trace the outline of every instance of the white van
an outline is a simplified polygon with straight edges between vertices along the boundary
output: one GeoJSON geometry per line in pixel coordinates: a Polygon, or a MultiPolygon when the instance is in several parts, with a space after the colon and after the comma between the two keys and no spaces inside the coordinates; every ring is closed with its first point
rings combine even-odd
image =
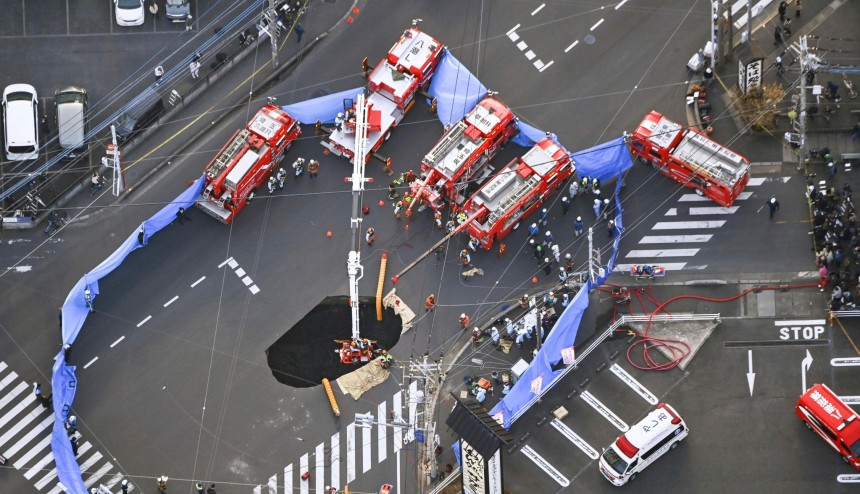
{"type": "Polygon", "coordinates": [[[58,132],[58,143],[61,148],[74,151],[67,156],[74,158],[75,152],[86,148],[85,136],[87,129],[86,117],[87,107],[87,93],[85,89],[74,86],[68,86],[55,92],[55,97],[54,101],[56,113],[56,120],[58,132]]]}
{"type": "Polygon", "coordinates": [[[617,486],[623,485],[636,477],[638,473],[668,451],[675,448],[688,434],[689,430],[684,422],[669,404],[661,403],[641,421],[633,426],[608,447],[604,450],[599,462],[599,468],[602,474],[612,483],[617,486]]]}
{"type": "Polygon", "coordinates": [[[27,84],[12,84],[5,88],[2,97],[5,154],[9,160],[18,161],[38,159],[39,155],[39,138],[38,97],[34,87],[27,84]]]}

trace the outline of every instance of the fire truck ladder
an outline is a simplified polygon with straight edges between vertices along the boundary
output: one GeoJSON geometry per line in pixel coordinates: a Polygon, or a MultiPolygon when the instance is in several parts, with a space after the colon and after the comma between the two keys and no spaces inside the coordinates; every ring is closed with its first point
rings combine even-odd
{"type": "Polygon", "coordinates": [[[214,179],[221,175],[234,158],[238,151],[246,145],[250,137],[250,131],[243,129],[234,138],[224,149],[213,162],[207,173],[210,178],[214,179]]]}
{"type": "Polygon", "coordinates": [[[362,220],[361,213],[361,199],[365,186],[365,182],[372,180],[365,178],[365,162],[364,158],[367,141],[368,126],[367,121],[367,105],[363,94],[359,94],[356,103],[356,118],[355,151],[353,158],[353,174],[346,180],[352,182],[352,215],[351,219],[352,249],[348,254],[347,268],[350,285],[350,298],[352,325],[352,340],[357,343],[360,339],[358,282],[363,276],[363,267],[360,261],[360,248],[362,240],[361,224],[362,220]]]}
{"type": "Polygon", "coordinates": [[[431,153],[426,156],[425,159],[430,166],[436,167],[439,161],[447,155],[453,145],[458,142],[464,134],[467,127],[463,121],[459,121],[443,138],[431,153]]]}
{"type": "MultiPolygon", "coordinates": [[[[539,184],[540,180],[537,176],[533,175],[523,182],[518,189],[503,201],[492,211],[489,217],[489,223],[493,224],[512,206],[518,202],[523,197],[535,187],[539,184]]],[[[513,170],[506,173],[515,173],[513,170]]]]}

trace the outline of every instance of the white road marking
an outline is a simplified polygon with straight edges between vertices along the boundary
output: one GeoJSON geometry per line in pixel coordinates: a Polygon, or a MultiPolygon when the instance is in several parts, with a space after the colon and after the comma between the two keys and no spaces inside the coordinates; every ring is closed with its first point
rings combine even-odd
{"type": "Polygon", "coordinates": [[[579,40],[575,40],[572,44],[567,47],[564,51],[566,53],[568,52],[573,48],[579,43],[579,40]]]}
{"type": "Polygon", "coordinates": [[[83,369],[86,369],[98,360],[98,358],[100,357],[96,356],[83,366],[83,369]]]}
{"type": "Polygon", "coordinates": [[[534,67],[540,71],[543,67],[544,66],[543,62],[539,59],[534,62],[533,63],[534,67]]]}
{"type": "Polygon", "coordinates": [[[520,38],[518,34],[515,32],[511,32],[506,35],[512,40],[510,41],[516,42],[520,38]]]}
{"type": "Polygon", "coordinates": [[[227,264],[230,268],[235,270],[238,266],[238,262],[231,258],[227,263],[227,264]]]}
{"type": "Polygon", "coordinates": [[[138,329],[140,327],[150,320],[152,317],[153,316],[149,315],[148,316],[138,323],[137,325],[138,329]]]}
{"type": "Polygon", "coordinates": [[[203,276],[201,277],[189,286],[192,288],[196,287],[199,284],[206,279],[206,276],[203,276]]]}
{"type": "MultiPolygon", "coordinates": [[[[398,454],[403,444],[403,432],[401,427],[395,427],[393,431],[393,450],[398,454]]],[[[402,422],[401,412],[402,414],[402,398],[401,391],[398,391],[393,397],[393,402],[392,409],[395,413],[395,417],[400,419],[402,422]]]]}
{"type": "Polygon", "coordinates": [[[530,60],[534,59],[536,56],[535,54],[531,49],[524,54],[527,59],[530,60]]]}
{"type": "Polygon", "coordinates": [[[516,46],[522,51],[528,48],[528,44],[523,41],[520,41],[516,46]]]}
{"type": "MultiPolygon", "coordinates": [[[[49,450],[47,454],[40,460],[33,465],[30,469],[25,472],[24,476],[27,480],[31,480],[36,474],[42,472],[45,466],[46,466],[53,461],[53,456],[52,451],[49,450]]],[[[49,444],[51,437],[49,434],[49,444]]],[[[80,448],[79,451],[80,454],[80,448]]]]}
{"type": "Polygon", "coordinates": [[[599,457],[599,453],[591,446],[571,429],[558,419],[554,418],[551,422],[551,425],[555,428],[566,438],[593,460],[597,460],[599,457]]]}
{"type": "Polygon", "coordinates": [[[323,492],[325,485],[325,451],[324,443],[319,443],[315,449],[315,470],[314,475],[316,483],[315,490],[318,493],[323,492]]]}
{"type": "Polygon", "coordinates": [[[540,68],[539,67],[539,72],[543,72],[544,71],[554,63],[554,62],[552,59],[550,62],[544,65],[540,68]]]}
{"type": "Polygon", "coordinates": [[[108,473],[114,466],[109,462],[107,462],[85,481],[85,487],[89,488],[108,473]]]}
{"type": "Polygon", "coordinates": [[[677,216],[678,212],[677,208],[670,208],[665,214],[665,216],[677,216]]]}
{"type": "Polygon", "coordinates": [[[114,348],[114,347],[125,339],[125,336],[122,336],[110,345],[110,348],[114,348]]]}
{"type": "Polygon", "coordinates": [[[232,257],[230,257],[228,258],[220,264],[218,266],[219,269],[226,265],[232,261],[235,262],[232,257]]]}
{"type": "Polygon", "coordinates": [[[569,486],[569,480],[556,469],[546,460],[535,452],[529,445],[524,445],[521,450],[527,457],[563,487],[569,486]]]}
{"type": "Polygon", "coordinates": [[[739,206],[733,206],[729,208],[721,207],[693,207],[689,208],[689,215],[715,215],[734,214],[739,208],[739,206]]]}
{"type": "MultiPolygon", "coordinates": [[[[300,459],[300,476],[305,472],[309,472],[308,468],[309,462],[308,454],[306,452],[300,459]]],[[[300,494],[309,494],[309,481],[300,480],[300,494]]]]}
{"type": "Polygon", "coordinates": [[[522,24],[517,24],[506,33],[508,35],[516,31],[521,25],[522,24]]]}
{"type": "Polygon", "coordinates": [[[245,276],[246,272],[241,267],[237,269],[236,268],[235,273],[236,275],[241,278],[241,277],[245,276]]]}
{"type": "Polygon", "coordinates": [[[257,285],[254,284],[249,287],[249,292],[250,290],[252,294],[256,294],[261,291],[260,290],[257,286],[257,285]]]}
{"type": "Polygon", "coordinates": [[[246,286],[250,286],[253,282],[251,278],[246,276],[246,277],[242,279],[242,281],[245,285],[246,286]]]}
{"type": "Polygon", "coordinates": [[[860,396],[855,395],[853,396],[841,396],[839,397],[845,404],[852,405],[860,404],[860,396]]]}
{"type": "MultiPolygon", "coordinates": [[[[0,400],[0,409],[2,409],[10,402],[21,393],[25,391],[28,387],[26,383],[21,382],[0,400]]],[[[11,382],[18,375],[13,372],[9,377],[11,382]]],[[[0,390],[5,387],[5,383],[4,386],[0,386],[0,390]]]]}
{"type": "MultiPolygon", "coordinates": [[[[860,358],[835,358],[831,360],[831,366],[860,366],[860,358]]],[[[0,423],[0,426],[2,426],[2,423],[0,423]]]]}
{"type": "Polygon", "coordinates": [[[362,427],[362,473],[369,471],[372,465],[371,459],[372,435],[372,427],[362,427]]]}
{"type": "Polygon", "coordinates": [[[383,401],[378,404],[377,415],[377,421],[379,422],[377,430],[378,434],[378,463],[383,462],[387,457],[387,435],[388,428],[386,424],[388,415],[387,414],[387,408],[386,401],[383,401]]]}
{"type": "Polygon", "coordinates": [[[7,364],[4,362],[0,361],[0,372],[4,371],[7,368],[7,364]]]}
{"type": "Polygon", "coordinates": [[[284,469],[284,493],[293,493],[293,465],[289,463],[284,469]]]}
{"type": "MultiPolygon", "coordinates": [[[[36,399],[34,394],[30,393],[30,394],[25,395],[21,402],[20,402],[12,409],[5,414],[0,420],[0,431],[9,422],[22,411],[30,406],[36,399]]],[[[10,439],[14,433],[26,426],[26,423],[20,424],[19,422],[18,428],[9,431],[0,438],[0,446],[10,439]]]]}
{"type": "Polygon", "coordinates": [[[45,417],[41,422],[31,429],[22,438],[3,453],[4,457],[11,458],[19,452],[25,446],[38,435],[42,434],[44,430],[53,424],[54,420],[54,416],[52,413],[45,417]]]}
{"type": "Polygon", "coordinates": [[[824,325],[827,321],[824,319],[811,319],[807,320],[788,320],[774,321],[774,326],[805,326],[824,325]]]}
{"type": "Polygon", "coordinates": [[[605,405],[601,402],[588,391],[584,391],[580,396],[587,403],[623,433],[629,430],[629,426],[616,415],[605,405]]]}
{"type": "Polygon", "coordinates": [[[614,9],[617,10],[621,8],[628,0],[622,0],[621,2],[616,5],[614,9]]]}
{"type": "Polygon", "coordinates": [[[179,296],[177,295],[175,296],[163,305],[163,307],[167,307],[177,300],[178,300],[179,296]]]}
{"type": "Polygon", "coordinates": [[[273,494],[277,494],[277,477],[278,476],[274,475],[269,478],[267,486],[268,488],[269,493],[273,494]]]}
{"type": "Polygon", "coordinates": [[[684,235],[662,236],[646,236],[641,239],[639,243],[644,244],[680,243],[704,243],[709,241],[713,235],[707,234],[701,234],[697,235],[684,235]]]}
{"type": "Polygon", "coordinates": [[[689,221],[667,222],[659,222],[651,229],[656,230],[692,229],[719,228],[723,226],[726,220],[712,220],[710,221],[689,221]]]}
{"type": "Polygon", "coordinates": [[[766,181],[766,177],[754,177],[750,179],[748,183],[747,186],[759,186],[766,181]]]}
{"type": "MultiPolygon", "coordinates": [[[[333,486],[340,486],[340,480],[339,476],[340,470],[340,433],[337,432],[331,436],[331,479],[330,484],[333,486]]],[[[285,494],[291,491],[285,490],[285,494]]]]}
{"type": "Polygon", "coordinates": [[[46,447],[50,445],[52,435],[48,434],[24,455],[19,458],[13,465],[16,470],[19,470],[37,455],[41,451],[46,447]]]}
{"type": "MultiPolygon", "coordinates": [[[[659,263],[666,271],[676,271],[684,269],[687,265],[687,263],[659,263]]],[[[629,274],[630,269],[634,264],[617,264],[616,267],[616,271],[623,273],[629,274]]]]}
{"type": "Polygon", "coordinates": [[[860,474],[841,474],[837,476],[837,481],[840,483],[860,483],[860,474]]]}
{"type": "Polygon", "coordinates": [[[531,16],[533,16],[540,12],[545,6],[545,5],[543,2],[541,5],[537,7],[534,11],[531,12],[531,16]]]}
{"type": "MultiPolygon", "coordinates": [[[[678,200],[678,202],[704,202],[711,201],[710,198],[693,193],[689,194],[683,194],[678,200]]],[[[738,201],[745,200],[749,199],[753,193],[746,191],[740,193],[737,199],[738,201]]]]}
{"type": "Polygon", "coordinates": [[[600,25],[604,22],[604,19],[602,18],[590,28],[590,31],[593,31],[600,25]]]}
{"type": "Polygon", "coordinates": [[[346,446],[347,450],[347,461],[346,474],[347,476],[346,483],[352,482],[356,479],[355,450],[355,430],[356,426],[354,421],[347,426],[347,441],[346,446]]]}
{"type": "Polygon", "coordinates": [[[632,250],[624,257],[629,258],[651,258],[658,257],[656,258],[669,257],[688,257],[695,256],[700,249],[694,248],[696,249],[670,249],[648,250],[632,250]]]}
{"type": "Polygon", "coordinates": [[[652,405],[658,405],[658,398],[628,373],[628,372],[616,364],[614,364],[610,367],[610,371],[618,377],[645,400],[652,405]]]}

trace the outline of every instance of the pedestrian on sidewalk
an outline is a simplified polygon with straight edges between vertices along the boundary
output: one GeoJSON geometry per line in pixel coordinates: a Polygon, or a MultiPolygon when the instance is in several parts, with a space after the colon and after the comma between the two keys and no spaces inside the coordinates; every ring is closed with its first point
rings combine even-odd
{"type": "Polygon", "coordinates": [[[193,19],[191,14],[190,13],[186,15],[185,22],[186,31],[192,31],[193,27],[193,19]]]}
{"type": "Polygon", "coordinates": [[[155,84],[157,85],[160,84],[162,78],[164,73],[164,68],[160,65],[154,69],[154,75],[156,80],[155,84]]]}
{"type": "Polygon", "coordinates": [[[305,31],[304,30],[300,24],[296,23],[294,27],[294,30],[296,34],[297,38],[297,43],[301,43],[301,40],[303,35],[305,31]]]}
{"type": "Polygon", "coordinates": [[[768,204],[770,212],[770,214],[769,219],[773,220],[774,213],[779,210],[780,205],[779,204],[775,197],[774,197],[769,200],[768,204]]]}
{"type": "Polygon", "coordinates": [[[573,225],[574,227],[575,236],[578,237],[583,233],[584,225],[581,216],[577,216],[577,217],[573,225]]]}
{"type": "Polygon", "coordinates": [[[149,11],[152,15],[156,22],[159,18],[159,8],[157,4],[156,0],[152,0],[150,3],[149,7],[149,11]]]}

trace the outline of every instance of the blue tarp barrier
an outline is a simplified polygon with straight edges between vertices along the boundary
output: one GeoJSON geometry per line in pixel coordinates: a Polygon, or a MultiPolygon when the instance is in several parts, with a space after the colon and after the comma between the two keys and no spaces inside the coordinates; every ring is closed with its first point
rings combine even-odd
{"type": "Polygon", "coordinates": [[[364,91],[364,87],[359,87],[332,94],[284,106],[281,108],[301,123],[307,125],[314,124],[318,121],[324,124],[332,124],[336,116],[339,112],[343,112],[344,107],[343,103],[344,99],[350,99],[355,100],[356,96],[364,91]]]}
{"type": "MultiPolygon", "coordinates": [[[[99,292],[98,280],[108,275],[118,267],[131,252],[146,245],[149,238],[175,220],[179,208],[190,208],[201,192],[204,178],[202,174],[191,186],[134,230],[131,234],[112,254],[95,268],[83,276],[74,286],[67,297],[62,308],[62,336],[63,344],[73,344],[81,329],[89,313],[84,296],[84,289],[89,288],[94,301],[99,292]],[[140,228],[144,229],[143,246],[139,241],[140,228]]],[[[72,452],[71,447],[65,428],[65,424],[74,399],[77,382],[75,374],[75,367],[66,365],[62,348],[56,357],[52,372],[52,401],[55,418],[52,431],[51,448],[57,467],[58,478],[69,494],[89,494],[82,480],[80,469],[72,452]]]]}
{"type": "Polygon", "coordinates": [[[443,125],[452,124],[462,119],[487,93],[487,88],[464,66],[447,49],[431,81],[428,93],[437,100],[437,115],[443,125]]]}
{"type": "Polygon", "coordinates": [[[573,158],[576,164],[577,176],[582,177],[588,177],[597,178],[602,182],[617,176],[633,166],[632,160],[623,136],[615,140],[600,144],[574,154],[573,158]]]}
{"type": "MultiPolygon", "coordinates": [[[[546,132],[526,123],[521,120],[518,120],[518,126],[519,132],[512,138],[511,142],[523,147],[531,147],[538,141],[546,137],[546,132]]],[[[550,137],[558,144],[557,136],[551,133],[550,137]]]]}
{"type": "MultiPolygon", "coordinates": [[[[633,165],[622,139],[597,146],[575,156],[587,156],[588,175],[597,177],[602,181],[616,176],[614,195],[615,210],[614,217],[617,231],[613,243],[612,254],[601,275],[597,276],[594,285],[589,281],[575,296],[553,327],[538,353],[528,368],[510,390],[490,412],[493,417],[501,413],[504,427],[509,429],[514,418],[526,410],[537,393],[532,392],[532,384],[536,379],[541,378],[540,390],[553,386],[564,370],[563,366],[553,372],[552,367],[558,365],[562,360],[561,349],[573,347],[582,317],[589,304],[588,293],[603,284],[614,269],[623,226],[622,219],[622,207],[619,195],[622,186],[621,173],[633,165]]],[[[579,171],[579,159],[577,165],[579,171]]]]}

